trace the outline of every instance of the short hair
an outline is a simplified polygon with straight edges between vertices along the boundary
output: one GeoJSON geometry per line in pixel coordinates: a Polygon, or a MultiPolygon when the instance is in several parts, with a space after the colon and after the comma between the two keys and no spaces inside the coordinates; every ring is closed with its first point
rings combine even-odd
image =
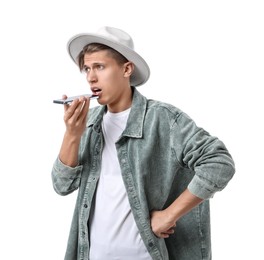
{"type": "Polygon", "coordinates": [[[84,58],[85,54],[93,53],[104,50],[107,50],[108,54],[113,58],[114,58],[119,65],[122,65],[129,61],[128,60],[128,59],[123,56],[123,55],[112,48],[106,45],[98,43],[92,43],[83,47],[82,51],[79,54],[77,58],[78,60],[78,64],[80,71],[82,71],[84,67],[84,58]]]}

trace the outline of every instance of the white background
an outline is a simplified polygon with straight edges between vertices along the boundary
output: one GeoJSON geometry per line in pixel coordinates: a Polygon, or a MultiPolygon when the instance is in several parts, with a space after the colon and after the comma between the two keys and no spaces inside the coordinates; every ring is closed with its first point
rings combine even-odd
{"type": "Polygon", "coordinates": [[[53,162],[57,155],[64,131],[63,116],[63,107],[52,103],[53,98],[59,98],[64,93],[71,95],[89,92],[87,83],[67,54],[66,45],[69,38],[77,33],[96,31],[100,26],[107,25],[122,28],[133,36],[136,50],[146,59],[151,69],[151,76],[149,81],[138,89],[146,96],[173,104],[183,110],[193,118],[197,124],[223,140],[236,162],[237,173],[225,190],[217,194],[211,201],[212,219],[213,260],[255,259],[264,259],[263,246],[263,173],[263,146],[263,116],[264,108],[263,101],[264,37],[264,10],[262,1],[225,1],[142,1],[109,1],[56,0],[52,1],[1,1],[0,8],[0,84],[1,88],[0,119],[1,174],[0,205],[1,209],[0,222],[0,259],[55,260],[63,259],[77,192],[67,197],[61,197],[53,191],[50,174],[53,162]]]}

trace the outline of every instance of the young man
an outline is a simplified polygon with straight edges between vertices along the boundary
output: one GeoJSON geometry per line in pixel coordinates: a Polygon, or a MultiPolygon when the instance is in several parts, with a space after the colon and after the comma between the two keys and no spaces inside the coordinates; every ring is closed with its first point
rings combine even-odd
{"type": "Polygon", "coordinates": [[[134,51],[132,38],[125,32],[111,27],[103,27],[95,34],[80,34],[73,37],[68,44],[68,50],[72,59],[86,75],[92,93],[98,97],[99,106],[89,109],[90,99],[83,97],[75,100],[69,105],[64,105],[64,118],[66,129],[60,151],[52,169],[52,177],[54,189],[58,194],[65,195],[79,189],[65,257],[66,260],[86,259],[95,260],[192,260],[211,259],[209,200],[215,192],[222,190],[227,184],[234,174],[234,163],[224,144],[218,138],[210,136],[204,129],[198,127],[184,112],[169,104],[147,99],[139,93],[136,88],[148,80],[150,73],[148,65],[142,57],[134,51]]]}

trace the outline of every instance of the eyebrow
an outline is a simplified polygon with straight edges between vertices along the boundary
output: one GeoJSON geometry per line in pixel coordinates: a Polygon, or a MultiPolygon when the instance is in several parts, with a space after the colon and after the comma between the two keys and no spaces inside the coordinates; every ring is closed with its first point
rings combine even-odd
{"type": "Polygon", "coordinates": [[[83,67],[90,68],[91,67],[95,67],[99,65],[105,65],[105,63],[103,62],[94,62],[96,63],[92,63],[91,66],[89,66],[84,63],[83,67]]]}

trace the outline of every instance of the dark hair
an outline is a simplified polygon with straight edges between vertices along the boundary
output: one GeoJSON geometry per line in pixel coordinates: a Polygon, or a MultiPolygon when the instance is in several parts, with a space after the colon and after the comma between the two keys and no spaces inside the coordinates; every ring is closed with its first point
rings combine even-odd
{"type": "Polygon", "coordinates": [[[78,64],[80,71],[82,71],[84,67],[84,58],[85,54],[89,53],[93,53],[104,50],[107,50],[108,54],[113,58],[114,58],[119,65],[121,65],[129,61],[123,55],[112,48],[106,45],[98,43],[92,43],[87,45],[83,47],[83,49],[79,54],[77,58],[78,60],[78,64]]]}

